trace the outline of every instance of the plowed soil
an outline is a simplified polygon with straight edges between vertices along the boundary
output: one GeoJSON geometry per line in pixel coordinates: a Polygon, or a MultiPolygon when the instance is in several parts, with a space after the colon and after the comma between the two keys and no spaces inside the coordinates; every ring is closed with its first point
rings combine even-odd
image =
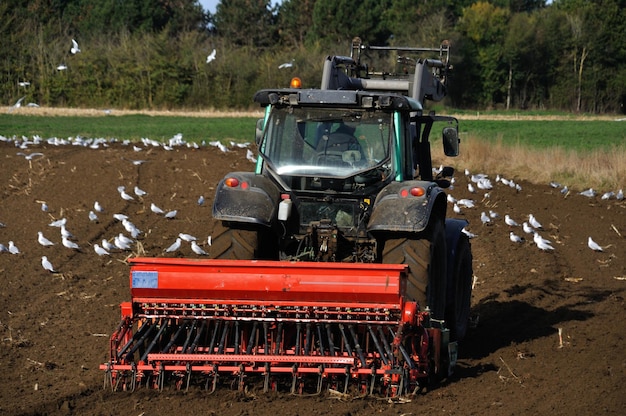
{"type": "Polygon", "coordinates": [[[286,393],[248,394],[222,389],[211,395],[197,387],[187,392],[166,388],[163,392],[143,389],[133,393],[112,391],[103,388],[104,375],[98,366],[107,360],[108,338],[119,322],[119,302],[130,300],[127,258],[140,252],[147,256],[197,257],[185,241],[177,253],[162,253],[181,232],[193,234],[205,243],[214,226],[210,210],[216,185],[227,172],[253,169],[244,149],[232,148],[226,154],[214,147],[164,149],[145,145],[137,152],[129,145],[111,144],[94,149],[85,146],[40,144],[21,149],[11,142],[0,143],[0,243],[14,242],[21,254],[0,253],[0,373],[0,414],[15,415],[251,415],[508,415],[517,414],[572,415],[623,414],[626,407],[626,355],[623,350],[626,333],[626,202],[613,199],[587,198],[573,191],[565,197],[558,188],[529,182],[530,178],[511,178],[523,188],[518,191],[495,180],[497,172],[487,172],[494,186],[487,197],[467,191],[468,176],[458,172],[453,197],[475,199],[477,206],[454,215],[470,219],[475,279],[472,304],[472,328],[460,348],[459,364],[453,377],[420,395],[401,402],[376,399],[336,398],[327,393],[313,397],[292,396],[286,393]],[[126,214],[142,233],[132,252],[115,252],[99,258],[92,245],[126,232],[113,216],[116,212],[126,214]],[[520,228],[507,226],[503,219],[506,213],[521,224],[531,212],[544,225],[540,235],[554,242],[554,252],[541,252],[520,228]],[[81,250],[67,249],[61,243],[61,230],[48,224],[63,217],[81,250]],[[178,210],[175,218],[169,220],[150,211],[151,202],[166,210],[178,210]],[[88,214],[97,200],[105,207],[97,221],[89,221],[88,214]],[[501,215],[489,225],[481,224],[480,213],[492,210],[501,215]],[[47,256],[58,273],[46,272],[41,265],[41,256],[47,256]],[[586,244],[589,236],[605,248],[603,253],[590,250],[586,244]],[[43,248],[37,241],[38,230],[56,245],[43,248]],[[123,185],[135,200],[124,201],[116,189],[123,185]],[[521,245],[509,241],[510,230],[527,239],[521,245]],[[136,185],[148,193],[140,199],[131,192],[136,185]],[[29,160],[20,154],[44,153],[29,160]],[[201,194],[206,198],[203,205],[196,203],[201,194]],[[48,211],[42,211],[41,202],[47,203],[48,211]]]}

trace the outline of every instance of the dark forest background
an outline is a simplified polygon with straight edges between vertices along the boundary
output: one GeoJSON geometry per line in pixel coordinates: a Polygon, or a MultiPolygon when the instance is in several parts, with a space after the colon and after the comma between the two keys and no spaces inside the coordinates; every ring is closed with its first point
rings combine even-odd
{"type": "Polygon", "coordinates": [[[261,88],[287,86],[292,76],[300,76],[305,87],[318,87],[325,55],[349,55],[351,38],[359,35],[367,44],[438,47],[443,40],[450,40],[453,68],[447,106],[463,109],[553,110],[592,113],[622,113],[626,104],[626,0],[555,0],[547,5],[545,0],[497,0],[485,1],[453,0],[285,0],[273,8],[271,0],[222,0],[213,14],[205,13],[197,0],[1,0],[0,7],[0,97],[3,105],[11,105],[24,96],[22,106],[32,102],[42,106],[136,109],[251,109],[253,92],[261,88]],[[71,53],[72,39],[77,41],[81,52],[71,53]],[[294,64],[289,68],[278,69],[284,61],[294,64]],[[207,63],[207,56],[215,49],[215,59],[207,63]]]}

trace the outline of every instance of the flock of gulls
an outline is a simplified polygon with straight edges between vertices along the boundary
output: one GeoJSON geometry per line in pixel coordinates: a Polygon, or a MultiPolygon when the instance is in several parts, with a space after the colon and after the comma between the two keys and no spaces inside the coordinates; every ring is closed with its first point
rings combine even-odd
{"type": "MultiPolygon", "coordinates": [[[[120,252],[125,257],[136,248],[145,235],[126,214],[106,212],[105,206],[110,200],[101,202],[96,200],[91,203],[92,207],[87,214],[90,223],[95,224],[112,222],[119,223],[120,227],[110,227],[116,230],[116,234],[97,242],[88,242],[91,247],[88,251],[78,242],[83,241],[70,232],[71,227],[67,218],[64,217],[45,224],[45,228],[37,232],[37,243],[43,247],[63,246],[67,250],[83,253],[92,250],[99,257],[111,256],[120,252]]],[[[45,144],[55,146],[78,146],[93,149],[105,148],[114,142],[118,143],[116,139],[87,139],[78,137],[66,139],[51,138],[46,140],[37,135],[31,139],[24,137],[19,138],[15,137],[9,138],[0,135],[0,142],[13,143],[17,150],[16,155],[24,158],[28,163],[46,156],[41,152],[29,152],[33,146],[45,144]]],[[[130,148],[129,152],[139,153],[148,148],[158,147],[168,152],[177,147],[198,148],[206,145],[215,147],[222,152],[229,152],[232,147],[247,148],[247,159],[252,162],[257,161],[249,147],[249,143],[229,142],[230,148],[218,141],[212,141],[200,144],[183,140],[182,134],[177,134],[167,141],[163,142],[143,138],[139,144],[125,141],[119,143],[130,148]]],[[[153,201],[148,204],[149,192],[135,185],[131,191],[121,184],[117,189],[118,197],[129,203],[137,202],[149,205],[151,215],[157,215],[166,220],[174,220],[179,212],[175,209],[163,209],[153,201]]],[[[175,238],[174,242],[162,251],[164,255],[177,252],[184,242],[189,243],[192,251],[199,256],[207,256],[207,247],[211,246],[211,236],[201,239],[187,233],[180,232],[175,238]]],[[[53,273],[62,273],[54,265],[52,253],[41,257],[41,265],[44,270],[53,273]]],[[[17,255],[25,255],[12,239],[7,245],[0,243],[0,254],[5,253],[17,255]]],[[[51,212],[51,209],[46,202],[38,201],[41,211],[51,212]]],[[[147,160],[126,158],[134,165],[140,165],[147,160]]],[[[196,201],[197,206],[202,206],[206,200],[201,194],[196,201]]],[[[0,220],[0,228],[8,227],[12,224],[5,224],[0,220]]]]}
{"type": "MultiPolygon", "coordinates": [[[[509,231],[509,240],[515,244],[522,244],[530,240],[540,251],[551,251],[555,250],[553,242],[541,235],[545,230],[540,221],[531,213],[522,219],[513,219],[510,214],[505,214],[503,218],[494,210],[480,212],[480,221],[483,226],[489,226],[499,221],[503,221],[509,231]]],[[[482,201],[489,200],[494,186],[488,175],[481,173],[472,175],[466,168],[464,173],[468,180],[467,189],[472,194],[476,194],[480,191],[484,192],[482,201]]],[[[454,214],[461,214],[465,208],[476,208],[477,204],[472,198],[457,199],[448,193],[447,197],[448,203],[452,204],[454,214]]],[[[494,183],[510,187],[518,192],[522,191],[521,184],[497,175],[494,183]]],[[[624,199],[624,194],[622,188],[616,192],[610,191],[602,194],[600,199],[605,200],[613,198],[620,201],[624,199]]],[[[595,242],[592,237],[588,235],[587,244],[589,249],[600,252],[604,251],[604,247],[595,242]]],[[[570,194],[569,188],[556,182],[551,182],[550,187],[555,188],[560,188],[560,193],[566,196],[570,194]]],[[[578,193],[582,197],[593,198],[599,193],[590,188],[578,193]]],[[[478,236],[466,229],[462,230],[470,239],[478,236]]],[[[434,169],[435,175],[443,168],[434,169]]]]}
{"type": "MultiPolygon", "coordinates": [[[[91,223],[99,223],[100,217],[109,215],[120,224],[121,228],[117,234],[97,242],[89,242],[96,256],[110,256],[115,253],[121,253],[132,251],[142,237],[142,233],[127,215],[120,213],[107,213],[99,201],[93,201],[93,208],[87,214],[91,223]]],[[[545,231],[540,221],[531,212],[524,218],[513,218],[509,213],[502,216],[493,210],[481,211],[480,220],[483,226],[489,226],[501,220],[507,227],[512,244],[520,244],[530,241],[541,251],[555,251],[553,242],[541,235],[545,231]]],[[[66,139],[52,138],[45,140],[38,136],[33,137],[9,138],[0,135],[0,142],[12,142],[17,150],[16,155],[21,156],[30,163],[37,158],[45,157],[42,152],[29,152],[32,146],[43,144],[55,146],[79,146],[95,149],[107,147],[116,139],[88,139],[79,137],[66,139]]],[[[59,228],[61,245],[68,250],[84,252],[75,237],[68,229],[67,218],[62,218],[49,223],[46,231],[39,231],[37,237],[38,245],[49,247],[59,244],[48,238],[51,234],[50,228],[59,228]]],[[[204,141],[200,144],[183,140],[181,133],[163,142],[144,138],[136,144],[126,140],[120,143],[139,153],[147,147],[159,147],[167,152],[179,146],[195,148],[207,145],[204,141]]],[[[200,256],[208,255],[204,247],[211,246],[211,235],[201,241],[193,235],[180,232],[174,242],[163,250],[163,254],[176,253],[184,242],[189,243],[193,252],[200,256]]],[[[484,191],[483,201],[488,200],[495,186],[487,174],[472,174],[465,169],[469,192],[478,196],[484,191]]],[[[458,215],[466,215],[463,211],[477,208],[481,203],[469,198],[456,199],[452,194],[447,194],[448,202],[452,204],[454,213],[458,215]]],[[[135,185],[131,192],[121,185],[116,188],[120,199],[130,202],[137,200],[144,202],[149,196],[148,192],[135,185]]],[[[175,209],[165,210],[152,201],[149,205],[151,213],[161,216],[166,220],[173,220],[179,212],[175,209]]],[[[510,187],[518,192],[522,191],[521,185],[509,179],[496,175],[495,184],[510,187]]],[[[20,250],[14,241],[8,241],[8,245],[0,244],[0,253],[21,254],[20,250]]],[[[249,143],[241,143],[229,142],[231,147],[247,148],[246,158],[253,163],[257,161],[249,147],[249,143]]],[[[616,192],[606,192],[601,195],[601,199],[609,199],[624,200],[623,189],[616,192]]],[[[44,269],[51,272],[57,272],[49,256],[42,256],[41,263],[44,269]]],[[[229,147],[218,141],[212,141],[207,143],[223,152],[229,152],[229,147]]],[[[603,247],[588,236],[588,247],[595,251],[604,251],[603,247]]],[[[584,197],[593,198],[599,195],[592,188],[578,193],[584,197]]],[[[570,191],[568,187],[552,182],[551,187],[560,188],[561,193],[569,195],[570,191]]],[[[143,164],[146,160],[136,159],[126,159],[135,165],[143,164]]],[[[464,228],[463,232],[471,238],[478,236],[464,228]]],[[[197,205],[204,204],[204,196],[198,196],[197,205]]],[[[41,210],[48,211],[49,207],[42,201],[41,210]]],[[[6,226],[0,221],[0,228],[6,226]]]]}

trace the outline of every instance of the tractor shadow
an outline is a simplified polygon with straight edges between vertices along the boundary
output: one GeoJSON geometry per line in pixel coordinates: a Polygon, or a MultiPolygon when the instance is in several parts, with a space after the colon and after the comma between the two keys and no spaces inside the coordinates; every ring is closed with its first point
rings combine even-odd
{"type": "Polygon", "coordinates": [[[523,286],[515,285],[503,293],[510,298],[524,298],[530,292],[539,293],[543,296],[560,298],[555,303],[554,309],[548,309],[535,306],[528,301],[516,299],[502,300],[501,294],[492,294],[482,299],[472,307],[472,315],[479,318],[477,323],[470,328],[464,340],[460,343],[457,367],[450,381],[466,378],[474,378],[484,373],[498,370],[498,365],[478,361],[501,349],[514,344],[522,343],[549,336],[554,336],[556,341],[559,325],[571,321],[584,321],[592,318],[596,315],[588,309],[590,304],[602,302],[614,295],[614,291],[587,288],[583,291],[576,291],[575,296],[557,287],[529,285],[523,286]],[[568,302],[570,295],[572,300],[568,302]]]}

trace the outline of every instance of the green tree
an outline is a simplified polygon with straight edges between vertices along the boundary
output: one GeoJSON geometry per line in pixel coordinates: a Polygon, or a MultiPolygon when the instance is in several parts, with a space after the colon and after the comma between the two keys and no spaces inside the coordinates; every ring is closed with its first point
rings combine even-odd
{"type": "Polygon", "coordinates": [[[284,0],[278,10],[278,22],[279,34],[282,44],[289,47],[300,48],[304,47],[308,32],[313,23],[313,11],[315,6],[316,0],[284,0]]]}
{"type": "Polygon", "coordinates": [[[480,92],[479,102],[489,107],[501,101],[506,90],[507,68],[502,59],[503,44],[507,30],[507,26],[510,15],[508,10],[494,6],[486,2],[478,2],[463,10],[459,23],[459,28],[462,34],[467,37],[468,43],[467,47],[472,51],[474,55],[471,68],[465,68],[479,76],[480,92]]]}
{"type": "Polygon", "coordinates": [[[214,22],[217,34],[221,37],[229,40],[232,44],[240,46],[257,47],[269,47],[275,45],[277,38],[277,32],[275,24],[275,15],[270,0],[223,0],[218,4],[214,18],[214,22]]]}
{"type": "Polygon", "coordinates": [[[391,4],[391,0],[363,0],[357,4],[349,0],[317,0],[314,7],[313,16],[313,26],[309,32],[313,41],[320,40],[326,43],[346,44],[354,37],[359,36],[365,43],[377,45],[386,44],[391,34],[382,17],[384,12],[391,4]]]}

